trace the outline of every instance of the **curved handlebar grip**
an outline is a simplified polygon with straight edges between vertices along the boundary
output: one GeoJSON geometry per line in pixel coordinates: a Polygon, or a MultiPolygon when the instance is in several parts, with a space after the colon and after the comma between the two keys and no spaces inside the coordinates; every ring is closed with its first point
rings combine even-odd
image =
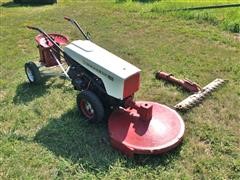
{"type": "Polygon", "coordinates": [[[65,16],[64,17],[65,20],[71,21],[71,19],[69,17],[65,16]]]}
{"type": "Polygon", "coordinates": [[[75,20],[70,18],[66,16],[64,16],[64,19],[69,21],[71,23],[75,25],[85,38],[85,39],[89,40],[90,39],[87,34],[86,35],[80,26],[75,20]]]}
{"type": "Polygon", "coordinates": [[[25,26],[29,29],[35,30],[41,33],[46,35],[46,33],[40,28],[35,27],[31,26],[25,26]]]}
{"type": "Polygon", "coordinates": [[[37,30],[38,28],[31,26],[25,26],[29,29],[37,30]]]}
{"type": "Polygon", "coordinates": [[[29,29],[35,30],[41,33],[44,32],[39,28],[31,26],[25,26],[29,29]]]}

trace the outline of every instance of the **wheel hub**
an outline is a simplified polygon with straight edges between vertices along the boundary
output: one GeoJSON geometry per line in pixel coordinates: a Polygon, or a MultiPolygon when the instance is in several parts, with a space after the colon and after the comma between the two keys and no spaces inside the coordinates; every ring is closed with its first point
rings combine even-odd
{"type": "Polygon", "coordinates": [[[34,77],[32,72],[27,66],[26,71],[27,75],[30,81],[33,82],[34,81],[34,77]]]}
{"type": "Polygon", "coordinates": [[[86,117],[91,118],[92,118],[94,114],[94,110],[92,106],[88,101],[84,100],[83,99],[80,103],[80,106],[82,111],[86,117]]]}

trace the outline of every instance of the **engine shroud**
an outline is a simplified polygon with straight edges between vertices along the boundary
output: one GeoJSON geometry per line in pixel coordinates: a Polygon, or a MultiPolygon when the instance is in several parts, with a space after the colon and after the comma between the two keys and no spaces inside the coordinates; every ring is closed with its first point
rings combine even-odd
{"type": "Polygon", "coordinates": [[[104,85],[107,94],[115,98],[122,100],[135,93],[139,89],[140,83],[140,69],[108,51],[88,40],[78,40],[72,42],[64,48],[64,52],[74,61],[99,78],[100,78],[104,85]]]}

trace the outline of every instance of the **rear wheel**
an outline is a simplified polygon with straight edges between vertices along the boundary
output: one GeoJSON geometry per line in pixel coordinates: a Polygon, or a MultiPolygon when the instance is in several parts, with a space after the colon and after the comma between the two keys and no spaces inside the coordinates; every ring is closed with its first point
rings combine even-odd
{"type": "Polygon", "coordinates": [[[29,62],[25,64],[25,72],[30,83],[33,84],[38,84],[40,82],[41,78],[40,72],[38,68],[34,62],[29,62]]]}
{"type": "Polygon", "coordinates": [[[90,91],[85,90],[81,92],[80,93],[77,97],[77,105],[79,110],[84,117],[91,122],[99,122],[103,120],[104,114],[104,108],[102,103],[98,97],[92,92],[90,91]]]}

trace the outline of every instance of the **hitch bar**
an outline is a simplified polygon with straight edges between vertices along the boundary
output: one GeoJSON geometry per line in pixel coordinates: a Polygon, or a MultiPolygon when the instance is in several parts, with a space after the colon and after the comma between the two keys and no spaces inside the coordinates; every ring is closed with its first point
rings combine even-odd
{"type": "Polygon", "coordinates": [[[199,85],[196,83],[190,80],[186,79],[179,79],[175,78],[173,74],[171,74],[161,71],[160,71],[155,74],[156,79],[160,80],[164,80],[180,86],[186,90],[192,93],[195,93],[200,91],[201,89],[200,85],[199,85]]]}

